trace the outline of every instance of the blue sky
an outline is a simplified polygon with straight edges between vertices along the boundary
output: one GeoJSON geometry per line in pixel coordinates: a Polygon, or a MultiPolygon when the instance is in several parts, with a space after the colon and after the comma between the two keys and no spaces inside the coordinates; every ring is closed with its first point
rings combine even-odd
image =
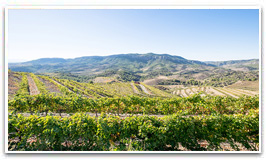
{"type": "Polygon", "coordinates": [[[93,9],[73,10],[48,10],[12,9],[8,11],[8,58],[9,62],[23,60],[31,60],[41,58],[53,57],[72,58],[84,56],[120,54],[133,53],[147,53],[151,52],[161,54],[168,54],[181,56],[188,59],[207,61],[212,60],[218,61],[223,60],[229,60],[259,58],[259,9],[162,9],[158,10],[154,9],[113,9],[99,10],[93,9]]]}

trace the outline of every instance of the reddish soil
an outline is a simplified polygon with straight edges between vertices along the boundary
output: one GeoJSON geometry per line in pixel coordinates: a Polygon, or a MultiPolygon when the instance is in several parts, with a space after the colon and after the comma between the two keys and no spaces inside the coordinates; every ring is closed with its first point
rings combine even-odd
{"type": "Polygon", "coordinates": [[[19,85],[21,81],[21,76],[12,72],[9,72],[8,75],[8,95],[15,95],[16,93],[19,89],[19,85]]]}
{"type": "Polygon", "coordinates": [[[27,75],[29,87],[30,93],[30,95],[36,95],[40,93],[34,81],[31,76],[27,75]]]}

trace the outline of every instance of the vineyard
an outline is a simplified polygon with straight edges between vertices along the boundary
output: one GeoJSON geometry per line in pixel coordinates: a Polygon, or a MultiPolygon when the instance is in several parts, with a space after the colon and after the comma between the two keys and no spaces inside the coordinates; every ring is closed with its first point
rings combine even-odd
{"type": "Polygon", "coordinates": [[[172,94],[177,95],[183,97],[187,97],[190,95],[196,94],[201,92],[202,96],[210,95],[215,96],[228,96],[236,98],[243,96],[243,95],[252,96],[258,95],[258,92],[246,90],[240,89],[235,89],[224,87],[218,87],[204,86],[202,87],[188,87],[180,88],[176,87],[171,89],[172,94]]]}
{"type": "Polygon", "coordinates": [[[240,151],[257,151],[259,147],[259,99],[258,92],[234,88],[205,86],[197,87],[185,87],[173,86],[163,91],[159,87],[147,85],[143,83],[127,82],[97,83],[82,83],[71,80],[61,79],[21,72],[9,72],[9,93],[8,110],[9,114],[8,127],[8,150],[13,151],[240,151]]]}

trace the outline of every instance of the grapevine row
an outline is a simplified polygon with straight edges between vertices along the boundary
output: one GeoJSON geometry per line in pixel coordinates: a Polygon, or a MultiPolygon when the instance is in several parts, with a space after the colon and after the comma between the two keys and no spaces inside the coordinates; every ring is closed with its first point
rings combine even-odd
{"type": "Polygon", "coordinates": [[[184,98],[164,98],[153,97],[155,98],[147,97],[142,97],[132,96],[115,98],[111,98],[103,97],[98,99],[94,99],[75,96],[76,97],[64,97],[52,95],[43,95],[16,97],[8,102],[10,111],[23,112],[31,111],[32,112],[46,112],[50,111],[58,113],[64,112],[68,113],[83,112],[92,112],[99,113],[104,112],[118,114],[122,113],[129,114],[159,114],[166,115],[181,112],[186,115],[195,114],[221,114],[248,113],[250,109],[258,110],[259,106],[259,97],[249,97],[247,96],[238,98],[226,97],[214,96],[216,97],[210,96],[202,97],[198,94],[184,98]]]}
{"type": "Polygon", "coordinates": [[[113,97],[119,97],[129,95],[134,95],[134,91],[133,91],[131,86],[130,83],[126,83],[114,82],[116,83],[106,84],[95,84],[92,86],[100,86],[100,87],[105,89],[107,93],[113,97]]]}
{"type": "Polygon", "coordinates": [[[71,81],[70,80],[62,79],[58,79],[54,78],[55,80],[69,89],[78,95],[92,98],[97,98],[101,97],[99,95],[91,94],[92,92],[88,90],[80,90],[76,85],[76,84],[71,83],[71,81]]]}
{"type": "Polygon", "coordinates": [[[235,150],[239,150],[237,143],[239,143],[249,150],[258,150],[259,138],[259,113],[251,113],[247,115],[228,115],[206,116],[184,117],[177,114],[160,118],[153,116],[134,116],[123,119],[118,117],[102,115],[96,119],[87,115],[78,113],[72,116],[64,118],[48,116],[44,117],[32,116],[28,117],[24,117],[20,115],[14,116],[9,116],[8,123],[9,137],[8,135],[9,143],[8,141],[9,150],[44,151],[107,151],[111,150],[116,151],[126,151],[130,150],[147,151],[180,151],[179,144],[188,150],[195,151],[214,150],[219,151],[223,150],[221,143],[228,143],[235,150]],[[208,145],[205,147],[201,145],[200,141],[206,141],[208,145]]]}
{"type": "Polygon", "coordinates": [[[84,91],[86,91],[91,94],[95,96],[96,97],[113,97],[113,95],[109,94],[105,89],[99,86],[94,84],[94,85],[86,83],[81,83],[74,81],[69,81],[72,85],[76,86],[80,89],[84,91]]]}
{"type": "Polygon", "coordinates": [[[142,85],[153,93],[157,95],[158,96],[169,97],[173,97],[173,95],[169,94],[167,94],[167,93],[155,88],[150,86],[143,83],[141,83],[142,85]]]}
{"type": "Polygon", "coordinates": [[[30,75],[34,81],[37,87],[41,94],[48,94],[48,92],[43,82],[40,81],[35,74],[31,73],[30,74],[30,75]]]}
{"type": "Polygon", "coordinates": [[[76,94],[71,91],[66,87],[56,82],[52,79],[46,76],[40,76],[41,78],[46,80],[52,83],[59,88],[60,92],[65,95],[70,96],[76,96],[76,94]]]}
{"type": "Polygon", "coordinates": [[[21,87],[19,89],[16,93],[16,95],[22,95],[20,96],[29,95],[29,86],[27,76],[27,74],[23,73],[21,73],[22,77],[22,79],[19,86],[21,87]]]}

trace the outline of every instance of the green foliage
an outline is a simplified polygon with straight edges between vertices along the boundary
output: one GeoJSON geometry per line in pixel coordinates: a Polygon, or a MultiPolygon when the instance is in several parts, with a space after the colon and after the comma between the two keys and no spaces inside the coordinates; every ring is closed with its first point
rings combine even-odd
{"type": "Polygon", "coordinates": [[[77,95],[73,92],[69,90],[70,89],[60,84],[51,78],[50,78],[46,76],[39,76],[42,78],[50,82],[59,88],[60,92],[64,95],[67,96],[75,96],[77,95]]]}
{"type": "Polygon", "coordinates": [[[48,92],[43,82],[40,81],[35,74],[31,73],[30,74],[30,75],[34,81],[37,87],[41,94],[47,94],[48,92]]]}
{"type": "Polygon", "coordinates": [[[133,80],[134,81],[139,81],[140,80],[140,76],[136,75],[132,72],[124,71],[119,71],[118,73],[119,77],[118,75],[118,80],[125,81],[123,82],[128,82],[133,80]]]}
{"type": "Polygon", "coordinates": [[[79,82],[87,82],[93,78],[93,77],[85,75],[72,74],[71,72],[55,72],[54,74],[56,78],[60,79],[64,79],[71,80],[79,82]]]}
{"type": "Polygon", "coordinates": [[[150,79],[160,76],[170,76],[174,74],[169,70],[165,68],[160,69],[158,71],[158,69],[154,71],[149,72],[147,75],[141,77],[140,80],[142,81],[146,79],[150,79]]]}
{"type": "Polygon", "coordinates": [[[217,74],[216,74],[205,80],[203,84],[207,86],[222,87],[226,86],[231,85],[238,81],[255,81],[259,79],[259,72],[257,71],[244,72],[240,71],[226,71],[228,72],[217,74]]]}
{"type": "Polygon", "coordinates": [[[27,75],[26,73],[19,73],[22,75],[22,79],[20,83],[20,87],[18,91],[16,93],[17,96],[29,95],[29,86],[28,82],[27,75]]]}
{"type": "MultiPolygon", "coordinates": [[[[192,151],[211,150],[222,150],[221,143],[229,143],[234,150],[239,150],[237,143],[241,144],[250,150],[256,150],[259,142],[259,96],[243,96],[238,98],[215,96],[208,96],[200,97],[201,93],[196,94],[185,98],[177,98],[172,95],[150,86],[140,83],[153,95],[139,96],[135,96],[132,87],[129,83],[96,84],[86,83],[81,83],[71,80],[52,78],[45,76],[39,76],[52,83],[58,87],[62,93],[60,96],[48,93],[43,83],[34,74],[30,74],[42,94],[30,96],[28,90],[28,84],[27,73],[20,73],[22,77],[19,90],[14,98],[8,101],[9,110],[8,125],[8,149],[16,151],[101,151],[169,151],[180,150],[179,145],[181,145],[187,149],[192,151]],[[49,116],[48,112],[76,114],[63,118],[59,116],[49,116]],[[23,113],[28,112],[38,114],[25,117],[18,113],[23,113]],[[201,146],[200,141],[207,141],[208,145],[207,148],[201,146]],[[162,115],[167,115],[161,118],[154,116],[146,116],[151,114],[162,115]],[[41,117],[37,115],[41,112],[46,112],[46,117],[41,117]],[[88,113],[96,113],[96,117],[91,117],[85,114],[88,113]],[[124,118],[112,115],[122,115],[124,118]],[[145,116],[137,116],[136,114],[141,114],[145,116]]],[[[218,82],[225,79],[221,76],[218,80],[214,78],[212,82],[218,82]]],[[[188,84],[195,84],[197,80],[190,80],[188,84]]],[[[135,82],[133,86],[137,88],[135,82]]]]}
{"type": "Polygon", "coordinates": [[[24,117],[20,115],[14,116],[9,116],[8,122],[9,136],[9,150],[16,151],[22,150],[29,151],[110,151],[108,150],[119,151],[135,150],[144,151],[179,151],[179,143],[188,150],[195,151],[213,150],[222,151],[221,143],[225,142],[230,144],[235,150],[240,150],[235,143],[239,143],[251,150],[256,150],[256,146],[259,142],[259,115],[256,111],[247,115],[236,114],[238,115],[196,116],[185,117],[177,114],[160,118],[152,116],[133,116],[122,119],[118,117],[102,115],[96,119],[84,114],[76,114],[70,117],[64,118],[48,116],[44,117],[32,116],[28,117],[24,117]],[[207,148],[201,147],[199,141],[206,140],[208,144],[207,148]],[[11,141],[17,137],[20,137],[17,142],[11,141]]]}
{"type": "MultiPolygon", "coordinates": [[[[190,65],[199,64],[206,65],[205,63],[197,61],[188,60],[178,56],[173,56],[165,54],[156,54],[150,53],[148,54],[125,54],[105,56],[99,57],[101,56],[93,56],[81,57],[73,59],[67,59],[69,60],[55,58],[41,59],[25,62],[27,65],[15,64],[10,65],[9,68],[15,71],[24,71],[38,73],[58,72],[62,72],[67,73],[61,76],[64,76],[69,73],[79,73],[83,72],[92,75],[99,71],[105,71],[110,69],[118,71],[119,69],[135,72],[139,71],[146,67],[154,68],[148,71],[155,71],[159,68],[163,68],[169,71],[169,72],[173,70],[177,65],[182,64],[186,64],[190,65]]],[[[73,81],[75,77],[71,76],[73,81]]],[[[70,77],[70,75],[67,76],[70,77]]]]}
{"type": "Polygon", "coordinates": [[[141,83],[144,87],[153,93],[153,97],[155,94],[155,96],[164,97],[172,98],[171,97],[173,98],[175,96],[171,94],[163,91],[154,87],[147,85],[143,83],[141,83]]]}
{"type": "Polygon", "coordinates": [[[157,84],[162,85],[182,85],[186,86],[190,85],[197,86],[207,86],[222,87],[226,86],[231,85],[238,81],[255,81],[259,79],[259,72],[257,71],[244,72],[240,71],[235,71],[229,70],[222,73],[215,73],[204,80],[205,81],[201,80],[192,79],[188,78],[191,77],[188,75],[185,80],[175,79],[170,79],[162,81],[157,84]]]}
{"type": "Polygon", "coordinates": [[[25,112],[29,111],[34,112],[45,112],[50,111],[59,113],[64,112],[68,113],[83,112],[88,112],[99,113],[104,112],[108,113],[139,114],[159,114],[166,115],[171,114],[178,113],[182,112],[183,115],[214,114],[234,114],[238,113],[245,114],[249,112],[249,110],[257,110],[259,107],[259,97],[257,96],[254,97],[246,96],[238,98],[227,97],[213,96],[215,97],[210,96],[202,97],[198,94],[185,98],[156,98],[132,96],[115,98],[109,98],[105,97],[97,99],[86,98],[81,96],[69,97],[64,97],[52,95],[46,94],[48,95],[24,96],[16,97],[8,102],[9,108],[10,111],[21,112],[25,112]]]}

